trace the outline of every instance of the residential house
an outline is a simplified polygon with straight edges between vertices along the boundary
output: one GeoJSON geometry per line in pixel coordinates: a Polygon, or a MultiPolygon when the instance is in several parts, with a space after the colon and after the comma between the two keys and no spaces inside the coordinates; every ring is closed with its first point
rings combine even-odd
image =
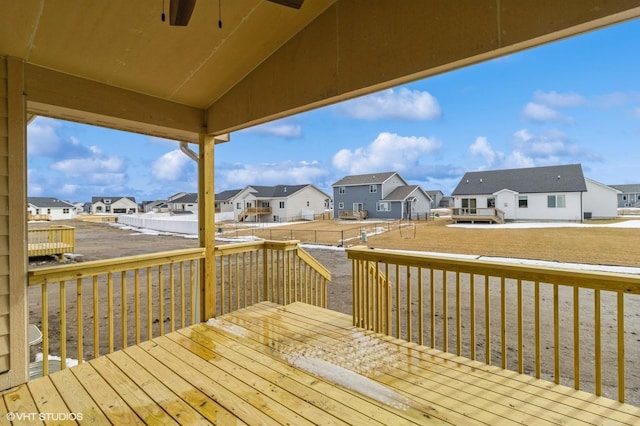
{"type": "Polygon", "coordinates": [[[617,206],[620,208],[629,208],[631,207],[640,208],[640,184],[622,184],[620,185],[609,185],[613,188],[621,192],[618,195],[617,206]]]}
{"type": "Polygon", "coordinates": [[[143,201],[141,204],[141,208],[142,212],[147,213],[160,213],[169,211],[167,200],[156,200],[154,201],[143,201]]]}
{"type": "Polygon", "coordinates": [[[283,222],[297,220],[311,220],[324,213],[329,195],[310,184],[302,184],[304,185],[248,186],[241,190],[233,197],[234,203],[234,218],[238,221],[267,222],[283,222]]]}
{"type": "Polygon", "coordinates": [[[175,214],[182,214],[187,213],[198,214],[198,193],[179,193],[171,196],[167,202],[167,205],[170,213],[175,214]]]}
{"type": "Polygon", "coordinates": [[[377,173],[346,176],[333,184],[334,218],[366,218],[393,219],[417,219],[428,216],[430,212],[432,199],[428,194],[417,185],[410,185],[396,172],[377,173]]]}
{"type": "Polygon", "coordinates": [[[128,197],[115,196],[111,197],[92,197],[91,208],[91,214],[128,214],[137,213],[138,207],[134,197],[128,197]]]}
{"type": "Polygon", "coordinates": [[[56,220],[71,219],[76,216],[76,210],[74,205],[66,201],[63,201],[56,198],[48,197],[27,197],[28,205],[27,210],[29,215],[36,217],[41,217],[46,216],[48,220],[56,220]]]}
{"type": "Polygon", "coordinates": [[[561,221],[581,221],[585,218],[616,217],[615,202],[617,191],[600,183],[585,178],[580,164],[528,168],[467,172],[452,193],[454,200],[454,212],[453,216],[455,220],[471,220],[476,216],[494,216],[506,221],[525,220],[561,221]]]}
{"type": "Polygon", "coordinates": [[[428,194],[432,201],[431,202],[431,208],[433,209],[437,208],[442,207],[440,204],[444,197],[444,193],[440,190],[427,190],[426,193],[428,194]]]}
{"type": "Polygon", "coordinates": [[[215,194],[215,213],[228,213],[234,211],[234,200],[237,195],[241,192],[241,189],[236,189],[232,190],[228,190],[215,194]]]}

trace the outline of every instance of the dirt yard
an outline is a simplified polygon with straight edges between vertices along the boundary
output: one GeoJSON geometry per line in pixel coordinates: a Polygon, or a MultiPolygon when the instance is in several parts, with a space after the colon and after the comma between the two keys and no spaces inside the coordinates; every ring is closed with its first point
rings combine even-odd
{"type": "MultiPolygon", "coordinates": [[[[314,241],[304,237],[312,235],[318,240],[317,235],[332,232],[330,239],[337,245],[335,236],[347,231],[350,238],[339,241],[345,246],[359,245],[362,229],[369,233],[367,245],[371,247],[535,259],[554,261],[629,266],[640,266],[640,229],[598,228],[566,228],[512,229],[500,230],[483,227],[476,229],[453,228],[445,226],[448,220],[441,219],[436,221],[412,223],[403,222],[381,223],[339,223],[334,220],[295,224],[270,230],[271,237],[280,240],[289,238],[314,241]]],[[[123,229],[104,223],[94,223],[75,220],[55,222],[76,227],[76,257],[74,263],[184,248],[198,247],[197,239],[171,235],[154,235],[123,229]]],[[[351,264],[344,251],[309,248],[309,252],[331,270],[332,278],[328,292],[329,309],[351,314],[351,264]]],[[[235,236],[249,235],[269,237],[267,229],[236,227],[231,229],[227,227],[219,235],[227,238],[235,236]]],[[[57,264],[51,258],[30,259],[30,269],[57,264]]],[[[605,358],[616,356],[606,348],[603,348],[605,358]]],[[[636,395],[629,402],[640,405],[640,395],[636,395]]],[[[39,306],[29,306],[33,316],[39,310],[39,306]]],[[[626,315],[639,316],[640,312],[627,312],[626,315]]],[[[55,311],[55,299],[50,306],[50,312],[55,311]]],[[[562,360],[563,365],[570,365],[571,360],[562,360]]],[[[89,324],[91,312],[86,315],[89,324]]],[[[553,314],[544,311],[543,316],[553,314]]]]}

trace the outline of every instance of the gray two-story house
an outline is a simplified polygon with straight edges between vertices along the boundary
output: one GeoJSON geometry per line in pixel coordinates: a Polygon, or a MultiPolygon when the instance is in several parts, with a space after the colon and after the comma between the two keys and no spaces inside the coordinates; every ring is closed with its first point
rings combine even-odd
{"type": "Polygon", "coordinates": [[[417,185],[410,185],[396,172],[377,173],[346,176],[333,184],[334,218],[349,219],[364,219],[368,218],[387,219],[416,219],[423,218],[429,215],[432,201],[428,194],[417,185]]]}

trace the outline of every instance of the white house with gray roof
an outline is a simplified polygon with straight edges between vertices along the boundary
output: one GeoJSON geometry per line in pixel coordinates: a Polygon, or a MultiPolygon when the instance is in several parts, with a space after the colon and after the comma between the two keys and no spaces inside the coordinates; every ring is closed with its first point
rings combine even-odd
{"type": "Polygon", "coordinates": [[[566,165],[513,169],[467,172],[452,193],[454,200],[454,216],[465,214],[470,217],[488,209],[496,209],[504,214],[504,220],[509,221],[529,220],[544,221],[572,221],[579,222],[586,218],[608,218],[617,216],[616,208],[617,190],[584,177],[581,164],[566,165]]]}
{"type": "Polygon", "coordinates": [[[91,206],[91,213],[96,214],[130,214],[138,212],[138,206],[135,200],[135,197],[109,196],[103,196],[99,197],[92,197],[91,206]]]}
{"type": "Polygon", "coordinates": [[[346,176],[333,184],[334,218],[356,218],[363,217],[383,219],[413,219],[424,218],[429,215],[431,207],[431,197],[417,185],[410,185],[396,172],[383,172],[379,173],[346,176]]]}
{"type": "Polygon", "coordinates": [[[56,220],[73,219],[76,215],[76,210],[74,205],[69,202],[50,197],[28,197],[27,201],[28,203],[27,210],[30,215],[37,216],[47,216],[49,220],[56,220]]]}
{"type": "Polygon", "coordinates": [[[324,213],[329,203],[330,196],[311,184],[287,185],[265,186],[249,185],[233,196],[234,217],[236,221],[259,222],[284,222],[296,220],[311,220],[324,213]]]}

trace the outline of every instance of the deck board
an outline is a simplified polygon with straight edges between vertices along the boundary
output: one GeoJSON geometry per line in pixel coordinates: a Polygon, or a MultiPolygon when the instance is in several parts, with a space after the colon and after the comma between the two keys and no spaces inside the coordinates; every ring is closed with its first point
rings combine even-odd
{"type": "MultiPolygon", "coordinates": [[[[557,422],[557,414],[579,420],[588,422],[592,416],[581,412],[551,400],[537,397],[521,389],[525,385],[510,387],[495,381],[486,379],[485,375],[474,375],[464,369],[462,364],[445,365],[440,358],[407,356],[398,368],[391,370],[390,374],[381,376],[378,380],[392,386],[412,371],[411,373],[430,378],[421,382],[422,391],[417,387],[415,396],[424,395],[425,399],[435,402],[453,400],[465,404],[467,408],[475,408],[493,413],[497,418],[490,419],[492,422],[498,420],[504,423],[511,421],[519,423],[531,418],[536,418],[536,424],[553,424],[557,422]],[[440,396],[428,392],[433,388],[438,389],[440,396]],[[469,403],[472,396],[482,396],[469,403]]],[[[298,334],[301,320],[316,328],[324,327],[320,337],[328,344],[333,344],[327,339],[343,340],[349,338],[348,329],[338,328],[330,324],[316,322],[314,318],[296,317],[292,314],[282,313],[291,316],[293,332],[298,334]]],[[[407,382],[399,386],[406,390],[411,387],[411,383],[407,382]]]]}
{"type": "MultiPolygon", "coordinates": [[[[220,317],[213,325],[198,324],[33,381],[5,392],[0,399],[0,424],[6,424],[6,413],[82,413],[82,424],[289,424],[294,425],[317,424],[335,425],[440,424],[499,425],[520,424],[640,424],[640,408],[611,400],[393,338],[367,332],[352,326],[350,316],[300,303],[284,306],[262,303],[220,317]]],[[[13,424],[35,424],[33,417],[13,424]]]]}

